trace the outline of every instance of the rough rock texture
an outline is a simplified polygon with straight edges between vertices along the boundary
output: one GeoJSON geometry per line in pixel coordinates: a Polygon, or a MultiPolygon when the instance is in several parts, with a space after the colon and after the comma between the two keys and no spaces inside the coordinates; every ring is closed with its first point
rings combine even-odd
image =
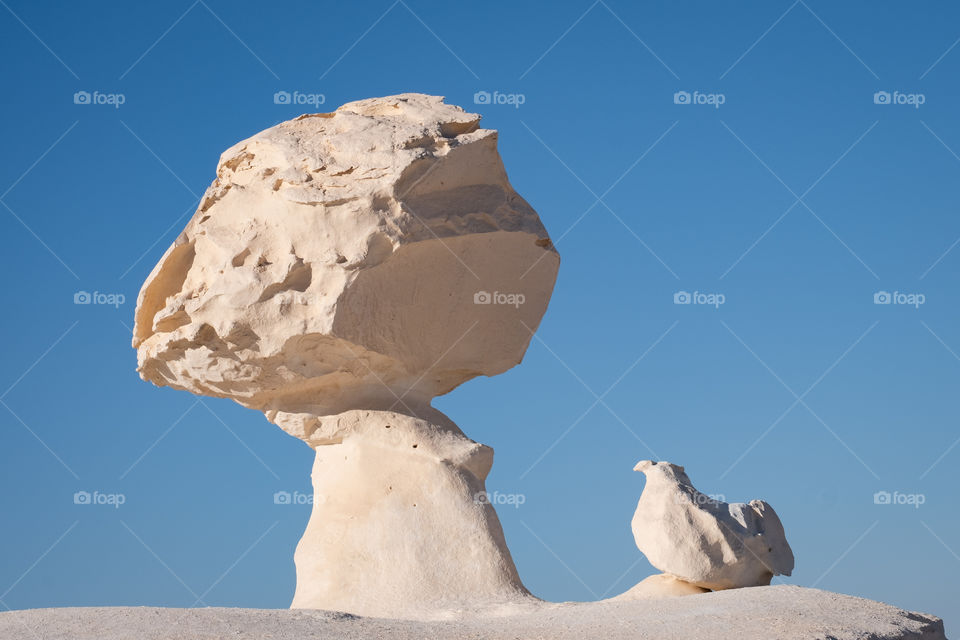
{"type": "Polygon", "coordinates": [[[311,519],[296,551],[297,587],[292,608],[323,608],[381,617],[428,619],[468,607],[493,610],[506,604],[534,600],[522,585],[509,553],[496,512],[485,496],[484,482],[493,462],[493,449],[467,439],[455,425],[439,413],[429,421],[394,412],[357,410],[322,419],[330,437],[345,433],[342,443],[318,447],[313,471],[314,501],[311,519]]]}
{"type": "Polygon", "coordinates": [[[228,638],[243,640],[353,640],[380,638],[387,640],[461,640],[469,637],[490,640],[582,640],[589,637],[607,640],[789,640],[945,640],[943,622],[937,618],[854,597],[790,586],[771,586],[709,593],[680,598],[647,599],[640,602],[617,602],[550,604],[500,617],[486,616],[447,621],[423,622],[364,618],[318,610],[273,610],[209,608],[201,609],[114,608],[42,609],[0,613],[0,638],[41,638],[47,640],[209,640],[228,638]]]}
{"type": "Polygon", "coordinates": [[[480,118],[431,95],[407,94],[350,103],[331,113],[306,115],[263,131],[224,152],[212,183],[193,218],[147,278],[138,297],[133,340],[141,376],[154,384],[237,401],[316,448],[314,513],[295,554],[298,578],[293,607],[343,610],[367,615],[429,618],[436,612],[471,607],[521,606],[533,600],[518,577],[493,506],[479,499],[494,452],[466,438],[450,420],[429,406],[431,399],[476,376],[499,374],[520,362],[550,298],[560,259],[535,211],[511,187],[497,151],[497,132],[479,128],[480,118]]]}
{"type": "Polygon", "coordinates": [[[794,557],[779,519],[772,507],[764,501],[754,500],[748,504],[738,503],[730,504],[710,498],[693,487],[683,468],[670,463],[645,460],[638,463],[634,469],[646,474],[646,483],[632,521],[632,528],[637,546],[655,567],[694,585],[713,590],[768,585],[774,575],[790,575],[794,566],[794,557]]]}
{"type": "Polygon", "coordinates": [[[476,375],[496,375],[519,363],[548,303],[560,260],[535,211],[511,187],[497,151],[497,131],[478,128],[480,118],[434,96],[405,94],[348,103],[332,113],[307,115],[272,127],[232,147],[222,154],[215,179],[186,228],[149,275],[138,297],[133,340],[141,376],[155,384],[233,400],[260,411],[297,437],[309,438],[310,422],[301,416],[329,415],[360,408],[421,407],[476,375]]]}

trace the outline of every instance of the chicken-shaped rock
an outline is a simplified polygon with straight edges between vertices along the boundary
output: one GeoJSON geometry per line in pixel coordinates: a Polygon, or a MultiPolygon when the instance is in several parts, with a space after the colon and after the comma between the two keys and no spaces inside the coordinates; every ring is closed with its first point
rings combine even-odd
{"type": "Polygon", "coordinates": [[[761,500],[731,504],[711,498],[694,488],[683,467],[671,463],[643,460],[633,468],[646,474],[646,483],[632,521],[632,529],[637,546],[655,567],[688,583],[711,590],[768,585],[774,575],[790,575],[794,567],[794,558],[779,517],[769,504],[761,500]]]}

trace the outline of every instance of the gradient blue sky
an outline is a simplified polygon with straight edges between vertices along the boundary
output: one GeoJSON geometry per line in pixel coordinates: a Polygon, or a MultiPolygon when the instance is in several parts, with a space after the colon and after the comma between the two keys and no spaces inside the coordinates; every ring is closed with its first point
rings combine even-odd
{"type": "Polygon", "coordinates": [[[471,436],[497,450],[489,490],[524,495],[524,505],[498,509],[519,572],[533,593],[552,600],[589,600],[619,593],[654,571],[634,546],[629,523],[644,481],[630,469],[641,458],[684,464],[699,489],[737,501],[766,498],[780,514],[797,558],[795,574],[780,581],[849,593],[943,616],[955,631],[960,578],[958,385],[960,381],[959,123],[960,7],[953,3],[861,2],[550,2],[283,2],[56,3],[1,0],[3,154],[0,158],[0,261],[5,275],[0,374],[0,606],[8,608],[101,605],[286,607],[294,591],[293,551],[309,516],[309,506],[274,505],[274,491],[310,492],[311,450],[248,409],[150,385],[138,379],[129,337],[138,286],[195,209],[223,149],[303,111],[330,110],[348,100],[412,91],[437,94],[484,116],[484,126],[499,129],[501,152],[514,186],[540,213],[563,258],[554,298],[522,365],[496,378],[474,380],[435,402],[471,436]],[[277,91],[324,95],[323,108],[274,104],[277,91]],[[724,294],[721,307],[673,304],[677,291],[724,294]],[[124,495],[123,506],[73,504],[77,490],[124,495]],[[77,291],[124,295],[123,305],[74,305],[77,291]],[[924,295],[923,305],[873,304],[877,291],[924,295]],[[523,95],[523,105],[473,104],[478,91],[523,95]],[[924,496],[921,506],[874,503],[877,491],[924,496]],[[74,103],[79,91],[123,96],[123,105],[74,103]],[[723,97],[723,105],[674,103],[678,91],[723,97]],[[875,103],[880,91],[924,102],[920,105],[875,103]]]}

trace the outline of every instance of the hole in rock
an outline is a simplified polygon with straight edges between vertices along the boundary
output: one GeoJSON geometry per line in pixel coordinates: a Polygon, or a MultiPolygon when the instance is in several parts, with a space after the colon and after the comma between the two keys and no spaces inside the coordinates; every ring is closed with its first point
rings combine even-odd
{"type": "Polygon", "coordinates": [[[235,156],[228,161],[224,163],[224,166],[232,171],[236,171],[240,164],[246,161],[253,160],[256,155],[245,151],[235,156]]]}
{"type": "Polygon", "coordinates": [[[154,330],[155,317],[166,305],[168,298],[180,292],[196,257],[193,241],[177,244],[166,257],[163,269],[159,271],[156,277],[147,284],[143,292],[143,298],[136,313],[136,339],[138,344],[152,335],[154,330]]]}
{"type": "Polygon", "coordinates": [[[233,257],[231,263],[233,267],[240,267],[245,263],[246,259],[251,253],[250,249],[247,248],[233,257]]]}
{"type": "Polygon", "coordinates": [[[442,136],[446,138],[453,138],[457,136],[475,131],[479,128],[479,119],[467,122],[456,122],[440,123],[440,131],[442,136]]]}
{"type": "Polygon", "coordinates": [[[312,280],[312,269],[310,265],[303,262],[302,258],[297,258],[296,262],[291,266],[286,276],[282,282],[272,284],[266,287],[257,302],[263,302],[284,291],[296,291],[303,292],[308,288],[312,280]]]}

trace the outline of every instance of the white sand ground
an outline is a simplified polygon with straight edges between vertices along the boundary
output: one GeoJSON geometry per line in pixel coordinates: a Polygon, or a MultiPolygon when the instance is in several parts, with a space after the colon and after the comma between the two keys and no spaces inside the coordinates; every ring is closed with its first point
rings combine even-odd
{"type": "Polygon", "coordinates": [[[542,608],[510,616],[427,622],[367,618],[316,610],[231,609],[225,608],[185,609],[138,607],[115,607],[36,609],[0,613],[0,638],[22,640],[213,640],[300,640],[382,638],[393,640],[500,639],[504,640],[627,639],[686,640],[772,640],[815,639],[828,640],[945,639],[942,620],[864,599],[812,589],[781,585],[709,593],[684,597],[622,602],[545,604],[542,608]]]}

